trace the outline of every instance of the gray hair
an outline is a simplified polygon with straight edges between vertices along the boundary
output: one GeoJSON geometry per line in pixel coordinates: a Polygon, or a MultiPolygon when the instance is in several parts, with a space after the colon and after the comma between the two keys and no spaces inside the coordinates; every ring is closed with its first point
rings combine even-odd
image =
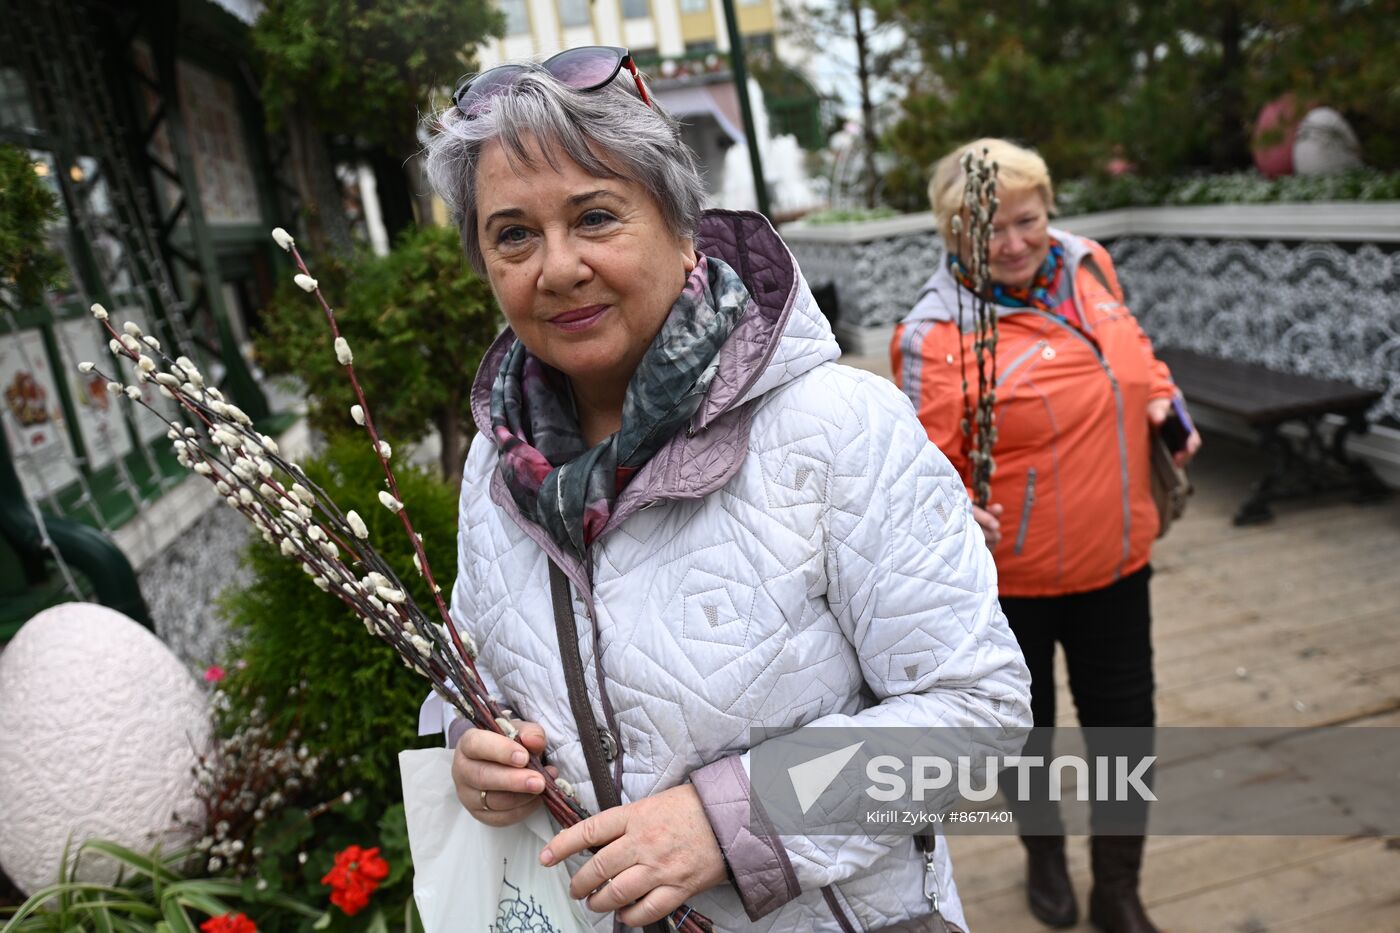
{"type": "Polygon", "coordinates": [[[529,137],[541,140],[543,158],[555,169],[562,154],[596,177],[625,179],[637,183],[654,198],[669,229],[679,237],[694,237],[706,192],[693,152],[681,140],[677,122],[655,104],[650,108],[638,97],[630,72],[622,70],[615,81],[597,91],[581,92],[568,88],[540,68],[521,75],[512,86],[495,97],[487,110],[468,120],[453,105],[429,118],[425,170],[433,190],[442,198],[458,228],[468,261],[479,274],[485,275],[485,264],[477,231],[478,199],[475,185],[481,152],[488,141],[499,140],[513,165],[535,167],[529,137]]]}

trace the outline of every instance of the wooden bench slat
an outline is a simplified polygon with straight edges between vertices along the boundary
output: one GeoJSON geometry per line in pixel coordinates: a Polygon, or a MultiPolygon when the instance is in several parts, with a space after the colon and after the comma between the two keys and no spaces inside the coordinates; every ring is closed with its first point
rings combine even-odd
{"type": "Polygon", "coordinates": [[[1156,354],[1170,369],[1177,384],[1187,399],[1242,418],[1253,424],[1275,423],[1294,418],[1333,413],[1345,415],[1366,410],[1382,396],[1379,391],[1360,388],[1350,383],[1274,371],[1256,364],[1206,357],[1187,350],[1164,348],[1156,354]]]}

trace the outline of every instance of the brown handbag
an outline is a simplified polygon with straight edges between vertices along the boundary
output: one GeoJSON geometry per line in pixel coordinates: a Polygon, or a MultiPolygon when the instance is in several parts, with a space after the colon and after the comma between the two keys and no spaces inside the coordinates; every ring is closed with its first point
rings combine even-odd
{"type": "Polygon", "coordinates": [[[1185,511],[1188,498],[1193,494],[1193,488],[1186,471],[1175,463],[1172,455],[1165,442],[1154,430],[1149,443],[1151,464],[1151,491],[1159,516],[1160,524],[1158,538],[1164,536],[1172,523],[1181,518],[1185,511]]]}

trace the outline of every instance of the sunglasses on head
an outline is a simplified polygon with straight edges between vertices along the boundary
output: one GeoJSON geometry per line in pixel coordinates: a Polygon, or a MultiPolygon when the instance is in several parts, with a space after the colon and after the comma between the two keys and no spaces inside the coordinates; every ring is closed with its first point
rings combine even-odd
{"type": "Polygon", "coordinates": [[[640,97],[649,108],[653,105],[629,50],[620,47],[590,46],[565,50],[549,58],[540,65],[505,64],[493,67],[468,79],[453,95],[454,104],[465,119],[473,119],[484,112],[489,101],[512,86],[522,75],[542,69],[567,87],[584,93],[602,89],[615,79],[624,66],[629,70],[635,81],[640,97]]]}

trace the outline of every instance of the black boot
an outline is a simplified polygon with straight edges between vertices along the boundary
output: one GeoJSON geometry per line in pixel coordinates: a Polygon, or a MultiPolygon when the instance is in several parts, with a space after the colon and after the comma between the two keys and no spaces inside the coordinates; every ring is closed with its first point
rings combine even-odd
{"type": "Polygon", "coordinates": [[[1093,882],[1090,898],[1089,917],[1093,926],[1106,933],[1160,933],[1147,916],[1139,895],[1139,879],[1145,838],[1140,836],[1096,836],[1091,838],[1091,858],[1093,882]]]}
{"type": "Polygon", "coordinates": [[[1078,907],[1068,872],[1065,854],[1065,840],[1063,836],[1022,836],[1021,841],[1027,852],[1027,902],[1032,915],[1043,923],[1055,928],[1073,927],[1078,921],[1078,907]]]}

